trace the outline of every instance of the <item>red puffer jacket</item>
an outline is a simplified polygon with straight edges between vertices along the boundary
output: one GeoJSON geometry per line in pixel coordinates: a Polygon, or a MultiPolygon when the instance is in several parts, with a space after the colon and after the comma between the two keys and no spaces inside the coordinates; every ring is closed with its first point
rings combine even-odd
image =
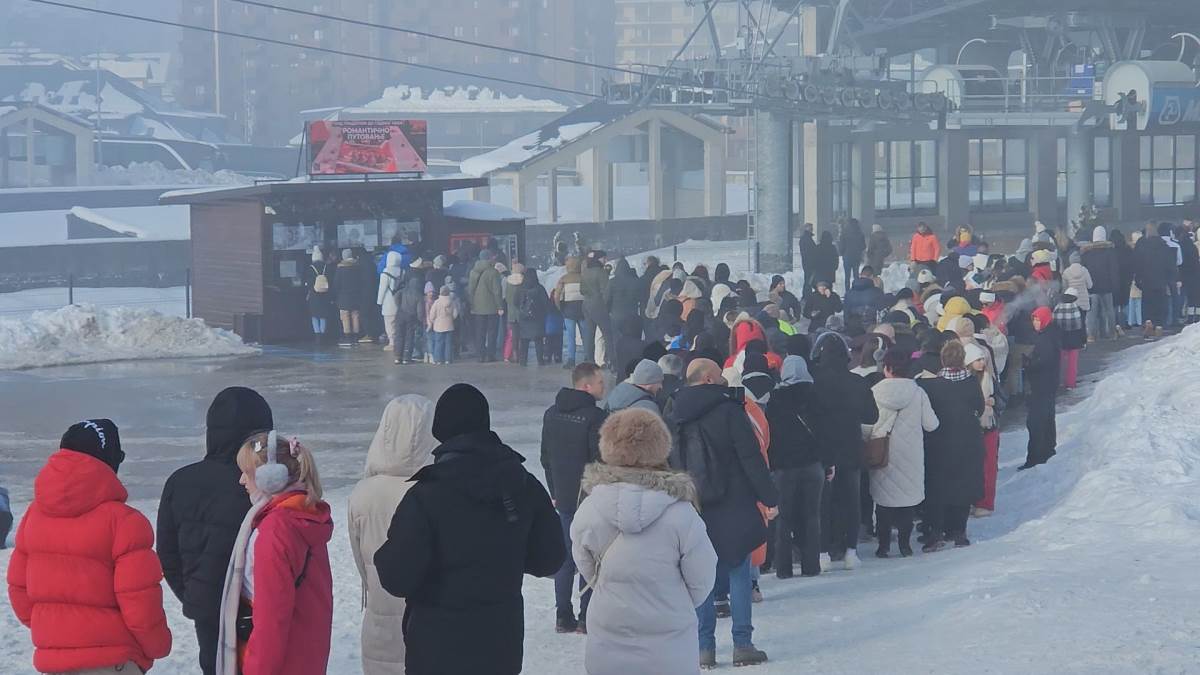
{"type": "Polygon", "coordinates": [[[242,670],[243,675],[317,675],[326,673],[330,649],[333,610],[332,579],[327,545],[332,536],[333,524],[328,505],[321,501],[311,508],[304,505],[305,493],[289,493],[275,497],[257,516],[253,563],[254,594],[252,604],[253,630],[246,648],[242,670]]]}
{"type": "Polygon", "coordinates": [[[33,665],[38,672],[62,672],[115,666],[133,661],[144,671],[170,652],[172,639],[163,609],[162,570],[153,549],[154,533],[146,517],[124,503],[128,493],[110,467],[91,456],[67,449],[53,454],[34,482],[34,499],[20,525],[7,575],[10,602],[19,620],[31,629],[35,650],[33,665]]]}

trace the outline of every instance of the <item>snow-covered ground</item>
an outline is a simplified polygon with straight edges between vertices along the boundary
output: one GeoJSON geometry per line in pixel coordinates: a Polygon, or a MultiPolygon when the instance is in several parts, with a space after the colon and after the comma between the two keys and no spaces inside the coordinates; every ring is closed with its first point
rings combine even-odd
{"type": "MultiPolygon", "coordinates": [[[[184,317],[186,313],[186,290],[184,286],[161,288],[124,287],[120,288],[87,288],[77,287],[74,291],[74,301],[79,304],[88,304],[98,307],[112,307],[125,306],[153,310],[169,316],[184,317]]],[[[40,288],[0,294],[0,318],[27,318],[36,311],[53,311],[68,305],[70,297],[67,288],[40,288]]]]}
{"type": "MultiPolygon", "coordinates": [[[[970,525],[973,547],[906,559],[876,560],[869,544],[859,547],[865,564],[856,572],[838,571],[814,579],[762,580],[766,601],[754,607],[755,642],[772,656],[770,664],[752,671],[764,675],[817,671],[824,673],[1200,673],[1200,616],[1194,608],[1200,585],[1194,570],[1200,547],[1200,452],[1193,441],[1200,433],[1200,419],[1191,414],[1200,406],[1200,326],[1158,344],[1124,351],[1087,399],[1059,417],[1059,455],[1044,467],[1018,474],[1014,469],[1024,457],[1024,431],[1003,434],[997,515],[970,525]]],[[[330,547],[335,574],[335,624],[330,673],[357,673],[360,588],[344,530],[348,486],[327,494],[339,527],[330,547]]],[[[583,636],[553,634],[553,589],[550,580],[526,580],[526,673],[544,675],[582,672],[583,636]]],[[[7,612],[0,612],[0,658],[6,673],[31,673],[29,633],[7,612]]],[[[194,672],[195,638],[176,601],[167,593],[167,611],[176,640],[173,655],[157,665],[156,672],[194,672]]],[[[536,458],[536,410],[504,420],[500,433],[528,457],[536,458]]],[[[727,669],[731,649],[728,621],[719,622],[719,657],[727,669]]],[[[154,521],[155,502],[134,503],[154,521]]],[[[526,467],[540,475],[539,461],[530,461],[526,467]]],[[[0,552],[0,567],[6,567],[8,552],[0,552]]]]}
{"type": "Polygon", "coordinates": [[[38,311],[26,318],[0,318],[0,370],[22,369],[59,365],[164,358],[246,355],[257,353],[257,349],[246,345],[232,332],[208,327],[202,320],[168,316],[149,309],[125,307],[105,308],[88,305],[72,305],[53,311],[38,311]]]}

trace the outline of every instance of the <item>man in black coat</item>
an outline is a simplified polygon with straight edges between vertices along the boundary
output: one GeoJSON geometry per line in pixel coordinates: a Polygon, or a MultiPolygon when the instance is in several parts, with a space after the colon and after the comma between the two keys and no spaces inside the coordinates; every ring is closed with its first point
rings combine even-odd
{"type": "Polygon", "coordinates": [[[1060,381],[1061,342],[1057,327],[1052,324],[1052,313],[1048,307],[1041,307],[1034,310],[1030,316],[1035,333],[1033,349],[1023,370],[1031,391],[1027,403],[1027,427],[1029,435],[1026,461],[1018,470],[1024,470],[1046,463],[1056,452],[1056,396],[1060,381]]]}
{"type": "Polygon", "coordinates": [[[251,505],[245,490],[240,484],[241,471],[236,464],[236,456],[244,441],[254,433],[274,428],[272,412],[266,401],[255,391],[241,387],[229,387],[216,396],[207,412],[206,451],[204,459],[177,470],[167,481],[163,490],[157,516],[157,550],[165,580],[182,605],[184,615],[195,623],[201,670],[207,675],[214,673],[219,629],[219,616],[226,571],[240,526],[251,505]]]}
{"type": "Polygon", "coordinates": [[[859,563],[856,551],[861,520],[862,425],[873,425],[878,419],[878,411],[872,392],[865,379],[849,370],[849,353],[841,337],[835,333],[826,333],[819,337],[814,349],[816,356],[813,370],[816,402],[816,432],[818,440],[835,458],[830,484],[822,497],[822,534],[830,562],[843,561],[847,569],[853,569],[859,563]]]}
{"type": "MultiPolygon", "coordinates": [[[[605,379],[602,370],[594,364],[585,363],[577,365],[572,374],[572,387],[559,390],[554,404],[546,410],[543,420],[540,455],[548,489],[558,513],[566,546],[570,550],[570,527],[578,504],[582,474],[586,464],[599,461],[599,430],[607,415],[596,403],[605,397],[605,379]]],[[[585,592],[580,599],[580,617],[576,619],[572,602],[572,588],[576,575],[576,568],[572,556],[567,555],[563,565],[555,575],[556,629],[559,633],[575,632],[581,623],[586,627],[586,614],[591,592],[585,592]]]]}
{"type": "MultiPolygon", "coordinates": [[[[1176,253],[1158,235],[1154,225],[1146,227],[1146,234],[1136,244],[1134,250],[1134,279],[1142,293],[1142,314],[1147,324],[1159,333],[1168,324],[1169,286],[1173,283],[1172,276],[1176,269],[1176,253]]],[[[1145,337],[1149,338],[1155,335],[1148,326],[1145,337]]]]}
{"type": "Polygon", "coordinates": [[[1117,322],[1114,306],[1114,294],[1119,288],[1121,275],[1116,248],[1108,238],[1106,228],[1098,225],[1093,232],[1093,241],[1081,244],[1081,264],[1088,270],[1093,282],[1090,292],[1090,304],[1091,310],[1086,317],[1088,338],[1092,341],[1104,338],[1115,337],[1117,322]]]}
{"type": "MultiPolygon", "coordinates": [[[[769,518],[777,514],[778,496],[753,428],[741,400],[722,378],[720,366],[708,359],[696,359],[688,366],[686,387],[678,391],[672,400],[668,421],[676,440],[672,455],[672,467],[690,472],[696,482],[701,504],[701,514],[718,557],[717,576],[728,578],[735,664],[747,665],[766,661],[766,656],[752,644],[750,554],[765,542],[767,529],[757,507],[759,502],[770,509],[769,518]]],[[[702,664],[715,661],[715,618],[714,594],[710,595],[697,610],[702,664]]]]}
{"type": "Polygon", "coordinates": [[[805,223],[798,243],[801,265],[804,275],[804,285],[802,289],[802,299],[806,300],[814,289],[818,265],[816,261],[817,244],[814,233],[814,225],[810,223],[805,223]]]}
{"type": "Polygon", "coordinates": [[[521,466],[525,458],[503,443],[491,429],[487,398],[471,385],[459,383],[446,390],[437,403],[432,432],[441,445],[433,451],[434,463],[413,475],[414,487],[405,495],[393,517],[385,544],[373,556],[382,587],[393,595],[408,600],[404,620],[407,674],[413,675],[515,675],[522,670],[524,632],[521,587],[525,573],[547,578],[560,569],[567,554],[560,523],[550,498],[542,484],[521,466]]]}
{"type": "Polygon", "coordinates": [[[810,320],[809,332],[813,333],[816,329],[825,327],[829,317],[843,309],[842,299],[832,290],[832,281],[824,279],[816,281],[816,292],[809,296],[804,305],[803,315],[810,320]]]}
{"type": "Polygon", "coordinates": [[[804,576],[816,576],[820,573],[819,558],[821,549],[820,508],[822,491],[826,478],[836,461],[832,446],[819,444],[813,430],[817,425],[815,418],[816,406],[813,381],[804,358],[798,355],[789,355],[783,360],[781,384],[772,392],[766,407],[766,413],[771,433],[769,452],[771,470],[780,496],[780,518],[775,521],[777,539],[774,549],[774,564],[778,578],[790,578],[793,573],[793,546],[801,550],[801,571],[804,576]]]}

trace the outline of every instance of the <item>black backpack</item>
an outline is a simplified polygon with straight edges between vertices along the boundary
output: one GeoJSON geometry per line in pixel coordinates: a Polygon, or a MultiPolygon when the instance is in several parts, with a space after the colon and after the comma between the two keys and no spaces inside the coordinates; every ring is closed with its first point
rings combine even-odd
{"type": "Polygon", "coordinates": [[[693,478],[701,505],[709,504],[723,500],[728,490],[728,473],[721,458],[717,454],[712,443],[698,421],[679,425],[676,433],[678,469],[685,471],[693,478]]]}

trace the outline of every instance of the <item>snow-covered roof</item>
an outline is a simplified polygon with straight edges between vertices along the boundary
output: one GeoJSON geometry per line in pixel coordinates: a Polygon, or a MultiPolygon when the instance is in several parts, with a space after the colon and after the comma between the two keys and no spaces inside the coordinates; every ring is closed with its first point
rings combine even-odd
{"type": "Polygon", "coordinates": [[[475,200],[458,200],[443,209],[443,214],[448,217],[470,220],[493,222],[506,221],[530,220],[534,217],[504,206],[475,200]]]}
{"type": "Polygon", "coordinates": [[[518,113],[522,112],[563,113],[569,109],[564,104],[548,99],[531,99],[521,95],[511,96],[487,87],[470,86],[429,89],[406,85],[399,85],[386,88],[381,97],[360,107],[348,108],[343,112],[355,113],[372,112],[393,112],[405,114],[440,113],[518,113]]]}
{"type": "Polygon", "coordinates": [[[74,207],[70,209],[0,213],[0,248],[72,244],[154,241],[178,241],[190,239],[190,209],[185,206],[159,206],[96,208],[74,207]],[[119,234],[133,234],[127,237],[88,239],[68,239],[68,215],[111,230],[119,234]]]}
{"type": "Polygon", "coordinates": [[[489,152],[466,159],[460,165],[462,172],[468,175],[483,176],[502,169],[525,163],[535,158],[552,151],[589,133],[603,125],[599,122],[585,122],[559,126],[554,136],[543,137],[542,130],[531,132],[489,152]]]}

